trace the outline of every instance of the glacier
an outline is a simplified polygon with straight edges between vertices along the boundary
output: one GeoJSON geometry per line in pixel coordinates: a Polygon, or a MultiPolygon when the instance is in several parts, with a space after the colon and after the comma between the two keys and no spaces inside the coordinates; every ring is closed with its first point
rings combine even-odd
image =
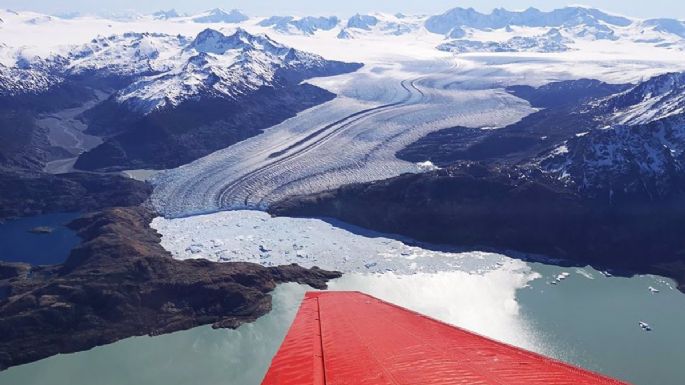
{"type": "Polygon", "coordinates": [[[420,172],[420,166],[396,159],[394,153],[429,132],[450,126],[499,127],[512,123],[533,111],[528,103],[501,90],[478,87],[471,89],[452,88],[455,80],[451,74],[458,73],[450,63],[418,63],[399,65],[368,66],[358,72],[327,79],[321,85],[336,83],[339,97],[330,102],[305,111],[257,136],[178,168],[158,173],[152,180],[155,189],[151,202],[162,215],[173,217],[229,209],[265,209],[271,203],[292,195],[321,191],[349,183],[382,179],[408,172],[420,172]]]}
{"type": "Polygon", "coordinates": [[[395,153],[424,135],[443,128],[458,126],[481,128],[496,128],[508,125],[535,111],[528,103],[504,91],[505,86],[519,84],[540,85],[553,81],[590,77],[616,83],[632,82],[654,73],[662,73],[683,65],[667,58],[660,60],[626,60],[610,67],[603,64],[610,55],[603,52],[580,52],[509,54],[494,53],[455,57],[437,50],[421,51],[420,44],[432,44],[430,36],[418,41],[406,37],[386,36],[382,38],[355,40],[356,51],[336,50],[327,42],[337,38],[332,33],[327,39],[284,35],[287,44],[340,60],[358,60],[367,64],[355,73],[307,81],[337,94],[336,99],[303,112],[259,135],[175,169],[161,171],[151,180],[155,187],[151,201],[154,207],[166,217],[178,217],[231,209],[266,209],[272,203],[290,196],[327,190],[344,184],[384,179],[404,173],[423,171],[419,165],[396,159],[395,153]],[[382,46],[393,40],[405,41],[407,47],[384,53],[382,46]]]}
{"type": "MultiPolygon", "coordinates": [[[[162,236],[162,245],[177,259],[203,258],[224,262],[247,261],[269,266],[293,263],[343,271],[347,274],[330,288],[363,290],[399,303],[431,306],[416,309],[445,319],[518,344],[532,343],[534,335],[516,329],[519,341],[507,340],[496,328],[525,324],[518,316],[517,295],[537,276],[526,263],[493,252],[469,251],[424,244],[323,219],[272,218],[262,211],[272,203],[289,196],[326,190],[343,184],[378,180],[406,173],[426,172],[436,167],[429,162],[412,163],[398,160],[394,153],[432,131],[458,126],[497,130],[537,110],[504,90],[509,85],[541,85],[554,81],[589,78],[615,83],[637,83],[647,77],[685,69],[683,22],[671,19],[637,20],[581,7],[571,7],[549,12],[532,9],[516,12],[499,9],[488,15],[459,8],[434,17],[376,14],[358,15],[348,19],[306,16],[248,17],[236,12],[213,10],[193,16],[169,12],[111,20],[89,15],[70,18],[49,17],[34,13],[1,11],[3,41],[0,45],[0,85],[13,92],[46,89],[59,79],[45,78],[35,67],[52,55],[71,57],[74,45],[84,47],[71,70],[77,73],[105,68],[115,73],[143,76],[145,81],[185,66],[220,72],[230,66],[238,56],[224,56],[224,38],[248,33],[262,36],[255,46],[268,51],[271,40],[333,60],[365,63],[362,69],[354,73],[305,81],[338,94],[334,100],[310,109],[251,138],[174,169],[157,171],[150,179],[155,188],[150,204],[162,215],[150,223],[162,236]],[[442,297],[428,301],[429,293],[439,293],[442,297]],[[194,45],[193,37],[209,29],[194,45]]],[[[615,127],[602,133],[587,132],[555,149],[552,155],[564,163],[582,143],[589,143],[590,155],[597,154],[598,168],[621,153],[601,140],[605,136],[619,136],[622,147],[653,161],[644,165],[648,171],[659,170],[672,157],[682,158],[682,152],[656,152],[666,147],[682,148],[684,122],[676,121],[678,131],[650,125],[664,133],[645,148],[639,134],[620,125],[682,114],[682,97],[664,92],[660,86],[644,90],[637,103],[612,108],[615,127]]],[[[156,106],[156,93],[184,88],[181,82],[161,82],[142,96],[156,106]]],[[[135,99],[145,87],[139,83],[124,95],[135,99]]],[[[666,79],[664,85],[682,87],[682,78],[666,79]]],[[[255,71],[257,81],[266,79],[271,73],[255,71]]],[[[186,80],[197,80],[198,71],[189,71],[186,80]]],[[[276,47],[279,59],[288,53],[276,47]]]]}
{"type": "MultiPolygon", "coordinates": [[[[505,92],[504,88],[514,84],[541,85],[549,82],[588,77],[614,83],[637,82],[647,77],[685,69],[677,22],[640,20],[615,16],[578,6],[550,12],[532,10],[517,12],[498,10],[486,16],[458,8],[436,17],[372,14],[354,16],[350,19],[301,17],[249,18],[239,22],[196,23],[193,19],[220,11],[210,11],[197,15],[148,15],[125,20],[114,20],[84,15],[68,19],[27,12],[0,11],[4,41],[0,48],[0,89],[15,93],[48,88],[61,78],[42,76],[41,65],[50,65],[46,58],[56,55],[73,61],[69,71],[75,74],[103,69],[116,75],[135,76],[140,80],[115,97],[122,101],[137,104],[144,111],[192,97],[205,78],[220,78],[216,91],[239,91],[228,68],[244,55],[263,65],[250,72],[248,87],[259,87],[272,75],[270,53],[260,52],[271,46],[270,41],[332,60],[365,63],[363,69],[351,74],[306,81],[339,95],[336,99],[306,111],[247,140],[176,169],[160,171],[152,180],[156,188],[151,202],[164,216],[173,217],[231,209],[265,209],[273,202],[291,195],[321,191],[348,183],[378,180],[409,172],[422,172],[426,167],[396,159],[393,153],[428,133],[452,126],[495,128],[508,125],[535,111],[528,103],[505,92]],[[259,37],[249,47],[226,51],[217,46],[204,47],[209,42],[220,44],[247,34],[259,37]],[[444,53],[435,48],[463,40],[472,42],[476,48],[444,53]],[[485,52],[491,47],[506,47],[508,52],[485,52]],[[352,39],[337,39],[341,31],[346,31],[352,39]],[[209,40],[202,42],[192,38],[198,35],[209,40]],[[293,33],[293,22],[303,29],[293,33]],[[92,38],[106,30],[109,36],[92,38]],[[445,26],[435,29],[434,22],[445,26]]],[[[279,45],[272,57],[288,59],[279,45]]],[[[295,60],[316,62],[315,57],[296,55],[295,60]]]]}

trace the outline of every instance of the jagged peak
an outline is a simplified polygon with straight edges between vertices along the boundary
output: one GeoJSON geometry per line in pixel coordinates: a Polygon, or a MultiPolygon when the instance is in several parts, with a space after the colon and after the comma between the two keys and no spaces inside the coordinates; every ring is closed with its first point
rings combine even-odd
{"type": "Polygon", "coordinates": [[[218,7],[206,11],[206,13],[213,15],[225,15],[239,13],[241,12],[236,9],[232,9],[228,11],[227,11],[222,8],[218,7]]]}
{"type": "Polygon", "coordinates": [[[189,47],[199,52],[222,54],[231,49],[251,50],[256,49],[262,50],[268,53],[279,55],[285,54],[288,48],[281,44],[276,42],[266,35],[254,35],[250,33],[242,28],[237,28],[234,33],[228,36],[212,28],[207,28],[198,34],[189,47]]]}
{"type": "Polygon", "coordinates": [[[685,115],[685,72],[673,72],[658,75],[643,81],[623,92],[598,101],[593,105],[606,109],[612,116],[613,121],[622,124],[642,124],[677,115],[685,115]]]}
{"type": "Polygon", "coordinates": [[[370,15],[362,15],[358,13],[348,19],[347,26],[349,28],[369,29],[371,27],[378,24],[379,20],[376,16],[370,15]]]}
{"type": "Polygon", "coordinates": [[[266,27],[270,27],[278,31],[288,33],[299,33],[307,35],[311,35],[320,30],[330,30],[336,27],[340,21],[337,16],[306,16],[302,17],[284,16],[273,16],[259,21],[258,25],[266,27]]]}
{"type": "Polygon", "coordinates": [[[174,8],[167,10],[160,10],[156,12],[153,13],[152,16],[157,19],[167,19],[180,17],[180,15],[174,8]]]}
{"type": "Polygon", "coordinates": [[[194,17],[193,21],[200,23],[239,23],[245,21],[250,18],[239,10],[233,9],[227,11],[221,8],[214,8],[194,17]]]}
{"type": "Polygon", "coordinates": [[[653,97],[656,94],[661,94],[667,92],[673,92],[680,89],[685,88],[685,72],[671,72],[662,74],[652,77],[639,83],[632,88],[619,95],[639,94],[641,96],[645,96],[646,93],[653,97]]]}
{"type": "Polygon", "coordinates": [[[609,14],[598,9],[574,6],[570,6],[549,11],[542,11],[534,7],[530,7],[522,11],[510,11],[503,8],[497,8],[488,13],[483,13],[471,8],[455,7],[441,14],[430,17],[426,22],[426,27],[430,32],[446,34],[456,26],[469,27],[480,29],[498,29],[513,25],[536,27],[553,27],[586,25],[601,25],[605,24],[617,26],[626,26],[634,22],[626,17],[609,14]]]}

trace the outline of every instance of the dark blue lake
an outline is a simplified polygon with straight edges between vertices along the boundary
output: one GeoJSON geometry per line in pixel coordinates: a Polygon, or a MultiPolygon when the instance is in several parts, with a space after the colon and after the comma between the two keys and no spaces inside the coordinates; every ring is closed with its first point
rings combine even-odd
{"type": "Polygon", "coordinates": [[[60,213],[56,214],[48,214],[10,220],[0,224],[0,261],[23,262],[39,265],[62,263],[68,256],[70,252],[81,241],[75,232],[66,227],[67,223],[79,217],[79,213],[60,213]]]}

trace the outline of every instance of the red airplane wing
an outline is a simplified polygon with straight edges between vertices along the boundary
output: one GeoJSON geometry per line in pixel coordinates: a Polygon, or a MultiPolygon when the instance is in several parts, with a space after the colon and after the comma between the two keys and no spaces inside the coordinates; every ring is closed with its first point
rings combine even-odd
{"type": "Polygon", "coordinates": [[[274,359],[261,385],[415,385],[419,384],[556,385],[627,384],[466,331],[358,292],[308,292],[303,301],[296,317],[282,345],[274,359]]]}

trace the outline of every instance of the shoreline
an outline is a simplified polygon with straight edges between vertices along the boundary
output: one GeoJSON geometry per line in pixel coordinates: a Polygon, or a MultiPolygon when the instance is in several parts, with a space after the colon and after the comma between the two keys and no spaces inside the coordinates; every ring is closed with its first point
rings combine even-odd
{"type": "Polygon", "coordinates": [[[47,266],[0,262],[0,309],[0,370],[59,354],[85,350],[133,336],[163,334],[208,324],[216,328],[235,328],[244,323],[253,321],[271,310],[271,292],[278,283],[297,282],[324,290],[327,281],[342,274],[315,268],[306,269],[296,265],[267,267],[251,263],[215,263],[205,260],[177,261],[161,247],[159,235],[147,225],[154,213],[141,207],[108,209],[76,219],[70,225],[83,240],[63,264],[47,266]]]}

